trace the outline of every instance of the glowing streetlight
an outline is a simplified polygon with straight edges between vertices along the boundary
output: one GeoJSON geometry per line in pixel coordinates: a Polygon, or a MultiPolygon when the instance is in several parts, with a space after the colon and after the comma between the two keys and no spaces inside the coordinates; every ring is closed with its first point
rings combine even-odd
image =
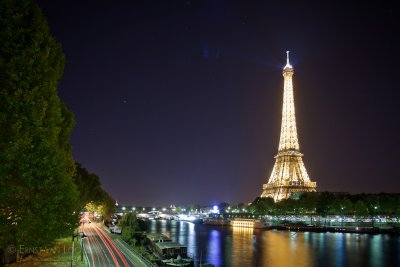
{"type": "Polygon", "coordinates": [[[372,220],[373,224],[374,227],[376,219],[375,216],[376,218],[377,208],[379,207],[375,206],[374,207],[374,212],[372,220]]]}

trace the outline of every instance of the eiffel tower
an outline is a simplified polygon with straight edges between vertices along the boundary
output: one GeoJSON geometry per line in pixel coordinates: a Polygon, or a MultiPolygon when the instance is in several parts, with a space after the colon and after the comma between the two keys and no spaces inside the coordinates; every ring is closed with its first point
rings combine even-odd
{"type": "Polygon", "coordinates": [[[316,192],[316,182],[311,182],[302,159],[303,154],[300,151],[296,126],[294,100],[292,77],[294,73],[293,68],[289,62],[289,51],[287,51],[287,63],[283,69],[284,85],[284,90],[281,132],[279,146],[277,155],[275,157],[276,160],[270,177],[267,183],[263,185],[263,191],[260,197],[269,197],[273,198],[275,202],[278,201],[289,198],[295,192],[316,192]]]}

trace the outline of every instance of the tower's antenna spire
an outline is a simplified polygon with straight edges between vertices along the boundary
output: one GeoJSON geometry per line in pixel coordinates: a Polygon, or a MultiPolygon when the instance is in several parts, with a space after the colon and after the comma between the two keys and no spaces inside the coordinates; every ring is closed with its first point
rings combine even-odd
{"type": "Polygon", "coordinates": [[[290,65],[289,58],[289,52],[291,51],[286,51],[287,57],[287,63],[285,67],[284,68],[284,69],[288,68],[292,69],[292,66],[290,65]]]}
{"type": "Polygon", "coordinates": [[[290,65],[289,60],[289,52],[291,51],[286,51],[287,55],[287,65],[290,65]]]}

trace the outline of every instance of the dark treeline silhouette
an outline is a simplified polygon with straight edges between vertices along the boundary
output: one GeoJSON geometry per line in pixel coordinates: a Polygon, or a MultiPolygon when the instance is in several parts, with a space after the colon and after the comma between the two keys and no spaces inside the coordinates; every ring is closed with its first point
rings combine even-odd
{"type": "Polygon", "coordinates": [[[249,211],[254,214],[261,215],[269,215],[314,214],[322,216],[335,215],[373,216],[379,215],[390,216],[400,216],[400,194],[391,194],[387,193],[373,194],[356,194],[354,195],[345,193],[325,192],[309,192],[301,194],[298,198],[291,198],[275,203],[272,198],[262,198],[258,197],[253,201],[249,207],[249,211]]]}

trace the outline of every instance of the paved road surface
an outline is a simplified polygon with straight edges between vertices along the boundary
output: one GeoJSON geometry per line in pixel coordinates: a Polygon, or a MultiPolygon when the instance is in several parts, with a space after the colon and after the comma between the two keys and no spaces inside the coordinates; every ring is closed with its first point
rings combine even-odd
{"type": "Polygon", "coordinates": [[[129,245],[122,241],[120,237],[113,234],[110,234],[105,231],[102,224],[91,223],[86,219],[82,219],[86,222],[81,225],[81,228],[87,237],[84,240],[84,246],[85,256],[90,267],[101,266],[101,267],[108,266],[122,267],[127,266],[143,267],[152,266],[150,262],[145,262],[146,260],[141,258],[130,250],[129,245]]]}
{"type": "Polygon", "coordinates": [[[126,258],[125,256],[116,245],[110,238],[106,232],[98,225],[94,223],[84,223],[83,228],[84,232],[87,237],[84,240],[85,253],[88,260],[89,266],[109,266],[122,267],[137,266],[126,258]]]}

